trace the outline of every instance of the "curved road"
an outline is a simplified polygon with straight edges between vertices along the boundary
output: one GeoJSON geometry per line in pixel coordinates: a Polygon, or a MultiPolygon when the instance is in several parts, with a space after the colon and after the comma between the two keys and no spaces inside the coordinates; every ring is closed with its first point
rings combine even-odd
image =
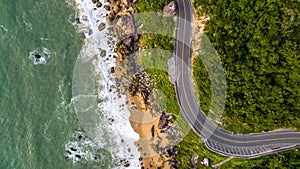
{"type": "Polygon", "coordinates": [[[209,120],[199,106],[195,98],[192,82],[192,76],[189,68],[191,64],[190,56],[191,50],[190,46],[192,34],[192,19],[193,15],[192,10],[192,6],[189,0],[176,0],[177,2],[179,18],[178,19],[176,35],[175,39],[174,50],[176,69],[176,80],[175,84],[177,99],[184,116],[194,131],[201,137],[205,144],[210,150],[220,154],[242,158],[252,158],[290,149],[300,147],[300,132],[273,132],[257,134],[234,135],[227,131],[220,128],[209,120]]]}

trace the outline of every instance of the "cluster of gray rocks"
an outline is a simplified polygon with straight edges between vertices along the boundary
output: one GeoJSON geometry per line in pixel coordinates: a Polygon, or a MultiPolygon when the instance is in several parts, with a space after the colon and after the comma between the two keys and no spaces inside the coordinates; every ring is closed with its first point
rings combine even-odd
{"type": "Polygon", "coordinates": [[[167,114],[166,111],[163,110],[160,114],[161,115],[160,118],[158,125],[158,128],[162,130],[160,131],[163,132],[169,128],[169,126],[170,120],[174,117],[170,114],[167,114]]]}
{"type": "Polygon", "coordinates": [[[180,163],[179,162],[176,158],[177,153],[178,155],[178,151],[176,147],[177,146],[171,145],[166,147],[164,152],[163,153],[164,156],[168,158],[168,162],[171,166],[170,169],[175,169],[179,168],[176,166],[180,163]]]}
{"type": "Polygon", "coordinates": [[[134,75],[131,81],[131,83],[129,87],[129,91],[132,96],[134,96],[138,93],[142,93],[141,94],[144,100],[144,102],[148,107],[150,104],[150,96],[153,90],[152,88],[152,84],[149,75],[144,71],[143,71],[134,75]]]}

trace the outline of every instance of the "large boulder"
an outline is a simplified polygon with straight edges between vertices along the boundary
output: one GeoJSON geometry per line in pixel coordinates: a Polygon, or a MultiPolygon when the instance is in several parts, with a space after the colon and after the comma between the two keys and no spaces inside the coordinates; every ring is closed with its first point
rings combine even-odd
{"type": "Polygon", "coordinates": [[[105,29],[105,24],[104,23],[100,23],[99,27],[98,25],[98,30],[101,31],[105,29]]]}
{"type": "Polygon", "coordinates": [[[204,158],[202,162],[200,163],[207,167],[209,166],[209,159],[208,158],[204,158]]]}
{"type": "Polygon", "coordinates": [[[145,70],[134,75],[129,86],[129,92],[131,95],[132,96],[142,96],[143,100],[143,104],[146,106],[145,109],[146,110],[149,105],[150,107],[150,95],[153,89],[152,90],[152,86],[151,81],[149,76],[146,72],[145,70]]]}
{"type": "Polygon", "coordinates": [[[161,114],[160,119],[158,124],[158,128],[160,129],[164,129],[167,128],[170,121],[172,117],[172,115],[168,115],[165,111],[162,111],[161,114]]]}
{"type": "Polygon", "coordinates": [[[125,45],[125,46],[130,48],[133,42],[133,37],[131,36],[126,38],[121,42],[125,45]]]}
{"type": "Polygon", "coordinates": [[[101,50],[100,55],[101,57],[105,57],[106,55],[106,50],[101,50]]]}
{"type": "Polygon", "coordinates": [[[99,8],[103,5],[102,4],[101,2],[96,2],[96,7],[99,8]]]}
{"type": "Polygon", "coordinates": [[[117,50],[118,56],[119,56],[123,59],[124,59],[128,56],[136,52],[138,49],[139,36],[135,34],[135,35],[124,38],[122,41],[117,44],[118,52],[117,50]]]}
{"type": "Polygon", "coordinates": [[[163,17],[167,17],[174,16],[177,12],[177,5],[175,1],[171,1],[170,3],[163,8],[163,17]]]}
{"type": "Polygon", "coordinates": [[[132,16],[125,16],[121,18],[117,24],[120,26],[121,26],[122,29],[124,34],[127,35],[133,35],[135,33],[136,29],[135,24],[134,24],[132,16]]]}
{"type": "Polygon", "coordinates": [[[198,161],[199,157],[197,154],[193,154],[191,157],[191,162],[194,168],[198,168],[198,163],[199,165],[198,161]]]}

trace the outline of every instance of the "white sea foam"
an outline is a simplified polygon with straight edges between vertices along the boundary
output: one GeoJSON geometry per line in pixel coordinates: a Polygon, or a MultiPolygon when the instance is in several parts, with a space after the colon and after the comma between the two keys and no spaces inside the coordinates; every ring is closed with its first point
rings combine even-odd
{"type": "Polygon", "coordinates": [[[96,154],[93,151],[96,147],[95,143],[90,140],[90,139],[86,137],[85,133],[80,132],[76,132],[73,134],[73,138],[74,140],[70,142],[65,145],[65,151],[66,149],[65,157],[72,159],[74,163],[75,162],[79,161],[82,159],[89,161],[95,160],[95,158],[94,158],[96,154]]]}
{"type": "Polygon", "coordinates": [[[38,48],[30,52],[29,57],[33,62],[33,63],[37,65],[38,64],[46,64],[49,58],[51,57],[52,53],[50,50],[45,47],[42,47],[38,48]]]}
{"type": "MultiPolygon", "coordinates": [[[[101,143],[101,141],[105,142],[106,138],[101,137],[103,128],[103,126],[109,135],[110,145],[107,150],[112,153],[115,158],[121,160],[128,161],[130,165],[126,168],[141,168],[139,160],[140,154],[137,148],[133,143],[139,139],[139,135],[135,133],[129,121],[130,113],[126,106],[126,97],[123,93],[120,98],[118,93],[115,88],[110,91],[111,86],[116,86],[112,76],[109,72],[111,67],[115,67],[116,65],[114,58],[108,58],[117,54],[113,52],[115,44],[108,45],[109,38],[115,39],[108,34],[107,25],[104,30],[100,31],[98,29],[99,24],[103,23],[107,24],[105,16],[109,13],[103,7],[107,2],[100,0],[103,6],[95,9],[96,5],[90,0],[75,0],[77,9],[79,9],[75,17],[80,18],[74,24],[78,32],[83,33],[86,38],[85,43],[80,53],[80,57],[86,57],[87,59],[98,58],[94,60],[95,72],[97,74],[101,74],[103,78],[98,81],[98,98],[102,101],[98,105],[99,110],[107,121],[107,125],[99,124],[99,133],[94,137],[95,144],[101,144],[96,146],[107,148],[106,144],[101,143]],[[100,54],[101,50],[106,50],[106,57],[101,57],[100,54]]],[[[121,165],[116,168],[123,168],[121,165]]]]}
{"type": "Polygon", "coordinates": [[[6,35],[8,31],[8,30],[4,25],[0,25],[0,39],[4,38],[6,35]]]}
{"type": "Polygon", "coordinates": [[[32,29],[32,24],[29,22],[27,20],[26,16],[27,16],[25,12],[23,14],[23,22],[27,31],[32,31],[33,27],[32,29]]]}

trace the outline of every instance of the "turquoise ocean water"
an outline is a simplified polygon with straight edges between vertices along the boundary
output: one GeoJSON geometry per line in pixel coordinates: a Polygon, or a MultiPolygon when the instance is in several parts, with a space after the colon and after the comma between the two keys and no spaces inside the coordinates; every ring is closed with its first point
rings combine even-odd
{"type": "Polygon", "coordinates": [[[74,9],[68,6],[64,0],[28,0],[24,1],[20,0],[1,0],[0,5],[0,106],[0,169],[10,168],[23,169],[47,169],[76,168],[90,168],[91,164],[73,164],[72,160],[69,160],[64,157],[65,152],[64,145],[73,139],[71,136],[77,131],[81,130],[80,125],[78,121],[71,101],[72,95],[72,72],[78,55],[83,44],[83,36],[77,33],[69,21],[71,17],[74,21],[74,9]],[[44,64],[34,64],[34,58],[29,58],[30,54],[38,54],[45,58],[44,64]]]}

